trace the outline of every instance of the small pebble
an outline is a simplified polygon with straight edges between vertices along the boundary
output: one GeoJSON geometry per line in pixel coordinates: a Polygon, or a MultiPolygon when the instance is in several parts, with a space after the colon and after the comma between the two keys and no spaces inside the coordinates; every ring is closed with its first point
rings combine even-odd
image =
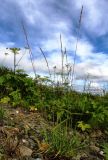
{"type": "Polygon", "coordinates": [[[17,110],[16,113],[17,114],[20,112],[17,110]]]}
{"type": "Polygon", "coordinates": [[[98,153],[103,156],[105,154],[103,153],[105,152],[101,151],[98,153]]]}
{"type": "Polygon", "coordinates": [[[26,140],[24,139],[21,140],[23,141],[21,142],[26,143],[26,140]]]}

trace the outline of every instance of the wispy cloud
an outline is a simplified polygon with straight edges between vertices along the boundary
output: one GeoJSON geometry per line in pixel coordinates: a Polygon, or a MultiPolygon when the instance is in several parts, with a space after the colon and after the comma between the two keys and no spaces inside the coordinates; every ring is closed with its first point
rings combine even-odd
{"type": "MultiPolygon", "coordinates": [[[[22,48],[19,55],[17,55],[17,61],[23,55],[26,44],[21,24],[22,19],[23,20],[28,34],[29,42],[33,52],[33,56],[34,62],[37,72],[43,74],[48,73],[47,67],[44,59],[39,49],[40,46],[44,51],[48,61],[51,71],[53,71],[53,67],[56,65],[58,70],[62,69],[61,68],[61,64],[60,41],[60,34],[62,35],[63,49],[67,48],[68,59],[69,63],[73,66],[73,57],[75,53],[76,39],[76,34],[81,6],[84,5],[84,10],[82,19],[81,30],[79,37],[77,53],[76,65],[75,70],[78,76],[83,76],[88,73],[93,76],[97,76],[104,80],[107,79],[108,81],[108,70],[107,72],[108,56],[107,38],[108,32],[108,16],[107,11],[108,9],[107,0],[100,1],[96,0],[89,0],[91,1],[84,0],[74,1],[66,0],[68,1],[63,0],[62,3],[56,0],[46,0],[48,1],[40,0],[39,1],[33,0],[21,0],[17,1],[11,0],[5,0],[4,3],[0,2],[0,19],[0,62],[7,65],[11,67],[13,66],[13,55],[9,50],[9,55],[5,56],[4,52],[7,52],[6,47],[20,47],[22,48]]],[[[28,53],[26,53],[18,66],[26,70],[29,74],[33,73],[32,67],[28,53]]]]}

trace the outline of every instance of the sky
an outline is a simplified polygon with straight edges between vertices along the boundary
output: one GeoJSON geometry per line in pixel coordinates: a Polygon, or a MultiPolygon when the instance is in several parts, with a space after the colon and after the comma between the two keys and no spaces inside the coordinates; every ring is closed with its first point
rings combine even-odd
{"type": "Polygon", "coordinates": [[[28,36],[29,44],[31,48],[32,52],[32,56],[35,68],[37,74],[48,75],[48,69],[44,58],[39,48],[41,47],[45,54],[52,74],[54,70],[53,68],[55,65],[58,73],[61,69],[61,60],[60,37],[61,33],[62,40],[63,50],[67,50],[68,61],[69,65],[73,66],[73,61],[75,53],[76,44],[79,18],[82,5],[83,5],[83,11],[78,43],[76,55],[75,69],[76,79],[81,79],[88,75],[89,75],[92,80],[97,82],[95,84],[97,85],[101,82],[107,82],[108,78],[108,29],[108,1],[104,0],[98,1],[100,0],[3,0],[5,1],[0,0],[0,64],[5,65],[9,67],[13,67],[13,55],[10,50],[5,49],[14,47],[21,48],[20,52],[16,57],[18,62],[23,55],[23,57],[19,64],[17,68],[21,68],[25,70],[29,74],[33,77],[33,70],[30,59],[30,56],[27,50],[23,49],[28,46],[27,45],[26,41],[22,27],[22,21],[24,25],[28,36]],[[5,53],[10,53],[6,56],[5,53]]]}

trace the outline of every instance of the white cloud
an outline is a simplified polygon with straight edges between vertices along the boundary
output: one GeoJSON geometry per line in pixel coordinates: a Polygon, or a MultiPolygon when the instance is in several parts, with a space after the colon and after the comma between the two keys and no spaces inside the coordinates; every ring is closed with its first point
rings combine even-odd
{"type": "MultiPolygon", "coordinates": [[[[50,1],[38,0],[40,1],[30,0],[31,1],[25,0],[20,0],[16,2],[18,6],[21,13],[20,18],[25,18],[28,28],[29,36],[34,35],[30,39],[30,43],[35,44],[33,52],[35,57],[34,62],[37,72],[43,74],[48,72],[47,66],[43,56],[37,47],[37,45],[42,48],[46,55],[51,71],[53,71],[53,67],[57,65],[57,70],[60,71],[61,69],[61,64],[60,41],[60,34],[62,35],[63,51],[66,47],[68,55],[68,62],[73,64],[73,57],[75,53],[76,41],[75,31],[74,24],[74,20],[78,21],[80,10],[82,5],[84,5],[84,10],[81,27],[84,31],[82,33],[86,30],[87,34],[93,38],[107,34],[108,30],[108,21],[104,20],[108,18],[107,11],[108,9],[107,0],[100,1],[96,0],[83,0],[75,1],[77,0],[69,1],[65,2],[66,5],[62,4],[59,2],[56,3],[54,0],[50,1]]],[[[95,45],[91,44],[85,34],[85,35],[80,38],[78,43],[77,56],[75,70],[77,74],[83,76],[88,73],[93,76],[97,76],[107,80],[108,80],[108,72],[107,68],[108,60],[108,56],[107,52],[95,52],[95,45]]],[[[6,51],[5,48],[8,47],[13,47],[18,43],[16,43],[8,39],[6,43],[0,43],[0,63],[5,64],[8,66],[13,67],[13,55],[9,50],[9,55],[5,56],[6,51]]],[[[28,52],[26,53],[18,66],[26,70],[29,74],[33,75],[33,71],[28,52]]],[[[22,49],[17,57],[17,62],[25,51],[22,49]]],[[[12,19],[5,15],[5,19],[8,17],[8,21],[12,19]]],[[[13,38],[11,34],[10,39],[13,38]]],[[[14,3],[13,0],[10,1],[14,3]]],[[[12,27],[15,28],[15,26],[12,27]]],[[[8,38],[9,39],[9,35],[8,38]]]]}
{"type": "Polygon", "coordinates": [[[98,0],[88,0],[90,1],[84,0],[80,0],[78,1],[74,0],[74,3],[77,9],[80,10],[82,5],[84,6],[84,10],[82,18],[82,23],[83,27],[85,27],[87,31],[93,33],[91,34],[95,34],[95,36],[100,36],[106,34],[108,31],[108,21],[105,20],[108,19],[108,15],[107,12],[108,8],[108,4],[107,0],[100,1],[98,0]]]}
{"type": "MultiPolygon", "coordinates": [[[[95,53],[94,51],[94,47],[87,41],[80,40],[78,46],[77,56],[79,57],[79,61],[77,58],[76,63],[75,70],[77,74],[77,75],[81,75],[84,76],[89,73],[90,75],[95,76],[101,77],[101,79],[108,79],[108,72],[107,68],[108,60],[108,55],[104,53],[95,53]]],[[[58,71],[62,70],[61,69],[62,64],[61,63],[61,57],[60,48],[58,48],[60,41],[59,43],[59,39],[57,43],[56,37],[53,37],[55,38],[47,41],[46,42],[42,47],[45,49],[45,54],[47,58],[49,65],[51,71],[53,72],[53,67],[56,66],[58,71]],[[54,49],[58,49],[54,51],[53,52],[54,49]],[[48,55],[47,52],[50,52],[48,55]]],[[[75,37],[70,37],[69,41],[64,35],[62,36],[63,40],[63,46],[68,46],[67,48],[67,52],[69,46],[69,53],[71,53],[72,54],[68,54],[68,61],[71,65],[73,64],[73,60],[74,50],[76,39],[75,37]]],[[[48,69],[44,58],[39,50],[38,51],[38,55],[41,54],[35,60],[34,58],[34,62],[37,73],[48,73],[48,69]]],[[[4,53],[8,52],[7,51],[6,49],[2,47],[0,51],[0,62],[12,67],[13,65],[13,56],[11,52],[12,51],[8,51],[9,53],[10,54],[6,56],[4,53]]],[[[24,69],[25,70],[30,74],[33,72],[32,66],[31,64],[29,55],[27,51],[26,52],[24,56],[19,64],[19,67],[24,69]]],[[[20,52],[21,53],[17,55],[17,62],[24,53],[25,52],[23,48],[20,52]]],[[[64,65],[66,63],[65,61],[64,65]]],[[[6,45],[5,43],[4,46],[6,45]]]]}

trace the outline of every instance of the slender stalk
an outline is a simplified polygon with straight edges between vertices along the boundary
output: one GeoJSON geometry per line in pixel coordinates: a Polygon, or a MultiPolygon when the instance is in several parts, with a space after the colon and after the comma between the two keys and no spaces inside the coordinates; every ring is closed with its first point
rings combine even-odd
{"type": "Polygon", "coordinates": [[[88,93],[90,93],[90,90],[92,81],[90,81],[88,87],[88,93]]]}
{"type": "Polygon", "coordinates": [[[74,76],[75,70],[75,66],[76,60],[77,50],[78,46],[79,36],[81,25],[82,18],[83,10],[83,6],[82,6],[80,14],[79,23],[77,33],[76,45],[75,50],[74,58],[73,62],[72,75],[71,86],[72,88],[74,76]]]}
{"type": "Polygon", "coordinates": [[[89,74],[88,73],[84,80],[84,85],[83,92],[87,91],[86,90],[86,85],[89,78],[89,74]]]}
{"type": "Polygon", "coordinates": [[[16,65],[16,55],[14,51],[14,73],[15,75],[16,65]]]}
{"type": "Polygon", "coordinates": [[[69,82],[69,68],[68,57],[66,47],[64,53],[64,54],[66,57],[66,73],[67,71],[65,81],[68,82],[69,82]]]}
{"type": "Polygon", "coordinates": [[[48,62],[46,57],[45,54],[41,48],[39,48],[46,62],[48,70],[48,71],[51,79],[51,74],[48,62]]]}
{"type": "MultiPolygon", "coordinates": [[[[5,55],[5,56],[0,63],[1,65],[2,66],[3,66],[6,59],[9,54],[8,53],[4,53],[5,55]]],[[[8,49],[7,47],[6,49],[8,49]]]]}
{"type": "Polygon", "coordinates": [[[27,45],[27,48],[29,48],[29,53],[32,66],[34,74],[35,74],[35,79],[36,77],[36,71],[33,60],[33,54],[28,40],[28,36],[24,25],[22,21],[21,25],[22,23],[22,27],[26,41],[27,45]]]}
{"type": "Polygon", "coordinates": [[[68,59],[66,47],[64,53],[66,56],[66,64],[68,64],[68,59]]]}
{"type": "Polygon", "coordinates": [[[10,49],[14,55],[14,59],[13,63],[14,67],[13,65],[14,75],[16,71],[16,65],[17,67],[16,62],[16,54],[18,54],[18,50],[19,52],[20,48],[10,48],[10,49]]]}
{"type": "Polygon", "coordinates": [[[56,74],[56,66],[53,67],[54,71],[54,83],[56,83],[56,78],[55,80],[56,76],[55,78],[56,74]]]}
{"type": "Polygon", "coordinates": [[[16,66],[18,66],[18,65],[26,53],[26,49],[25,51],[17,63],[16,66]]]}
{"type": "MultiPolygon", "coordinates": [[[[67,70],[67,64],[68,64],[67,59],[67,55],[66,51],[67,52],[65,47],[64,54],[64,58],[66,58],[66,62],[65,67],[66,65],[66,72],[67,70]]],[[[67,78],[67,74],[65,74],[64,80],[66,83],[67,78]]]]}
{"type": "Polygon", "coordinates": [[[63,84],[63,72],[64,74],[63,66],[64,54],[63,49],[62,40],[61,33],[60,35],[60,39],[61,51],[62,64],[62,71],[61,75],[62,79],[62,86],[63,84]]]}

